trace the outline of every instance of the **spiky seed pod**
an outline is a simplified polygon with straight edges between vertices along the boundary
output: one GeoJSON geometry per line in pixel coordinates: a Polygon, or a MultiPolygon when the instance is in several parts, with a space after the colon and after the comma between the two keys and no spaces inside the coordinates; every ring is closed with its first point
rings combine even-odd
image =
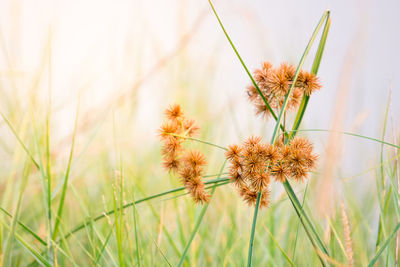
{"type": "Polygon", "coordinates": [[[261,198],[260,201],[260,207],[269,207],[270,201],[270,192],[268,188],[265,188],[262,192],[261,198]]]}
{"type": "Polygon", "coordinates": [[[177,157],[173,155],[171,156],[172,155],[163,158],[163,166],[167,171],[171,172],[177,172],[179,169],[181,165],[181,162],[178,157],[177,157]]]}
{"type": "MultiPolygon", "coordinates": [[[[254,79],[261,92],[271,108],[278,111],[282,106],[286,96],[293,82],[296,70],[295,66],[290,64],[284,63],[277,68],[272,68],[271,63],[265,62],[260,69],[256,69],[254,72],[254,79]]],[[[301,70],[292,93],[288,101],[287,110],[295,110],[299,105],[303,94],[309,95],[322,87],[318,79],[314,74],[301,70]]],[[[245,88],[246,90],[250,101],[254,103],[256,114],[266,118],[268,118],[271,112],[267,107],[255,86],[252,84],[245,88]]]]}
{"type": "Polygon", "coordinates": [[[260,99],[260,97],[259,93],[257,89],[254,85],[255,84],[252,84],[246,87],[246,88],[248,99],[252,102],[256,102],[259,97],[260,99]]]}
{"type": "Polygon", "coordinates": [[[290,110],[294,110],[298,108],[300,104],[303,95],[303,91],[299,88],[294,88],[294,89],[288,102],[288,104],[287,108],[290,110]]]}
{"type": "Polygon", "coordinates": [[[269,144],[265,144],[264,146],[265,152],[264,156],[266,160],[271,162],[272,163],[276,162],[279,158],[279,152],[277,147],[273,145],[269,144]]]}
{"type": "Polygon", "coordinates": [[[275,163],[271,168],[271,174],[274,178],[277,181],[281,182],[285,182],[286,180],[291,174],[289,166],[283,161],[282,161],[275,163]]]}
{"type": "Polygon", "coordinates": [[[252,136],[250,137],[246,140],[244,144],[244,148],[250,150],[248,149],[252,149],[261,142],[262,138],[258,136],[252,136]]]}
{"type": "Polygon", "coordinates": [[[200,167],[206,165],[206,161],[204,155],[199,151],[195,150],[186,151],[182,159],[185,165],[192,168],[200,167]]]}
{"type": "Polygon", "coordinates": [[[183,124],[184,132],[190,137],[192,137],[198,132],[199,128],[199,127],[195,125],[195,121],[191,119],[184,119],[183,124]]]}
{"type": "Polygon", "coordinates": [[[232,145],[228,146],[228,150],[226,151],[225,155],[227,159],[227,160],[232,161],[237,159],[240,158],[240,154],[242,150],[243,149],[239,146],[235,144],[236,145],[232,145]]]}
{"type": "Polygon", "coordinates": [[[202,178],[202,168],[206,163],[204,155],[195,150],[185,151],[183,148],[182,143],[197,132],[199,128],[195,124],[194,120],[185,118],[182,110],[179,105],[172,105],[164,112],[167,118],[167,122],[163,123],[159,130],[159,134],[160,138],[163,143],[163,147],[161,153],[163,157],[163,165],[168,171],[172,171],[179,174],[182,183],[185,186],[196,203],[200,203],[202,204],[209,201],[210,195],[205,192],[205,187],[202,178]]]}
{"type": "Polygon", "coordinates": [[[178,138],[174,136],[167,136],[164,140],[164,144],[161,152],[163,156],[167,156],[175,154],[178,154],[182,149],[182,139],[178,138]]]}
{"type": "Polygon", "coordinates": [[[257,173],[251,177],[250,183],[251,183],[252,188],[254,188],[257,192],[261,191],[265,188],[267,187],[270,182],[270,177],[269,173],[264,171],[264,172],[257,173]]]}
{"type": "Polygon", "coordinates": [[[171,134],[178,134],[179,132],[179,126],[176,122],[172,121],[168,121],[163,123],[158,131],[160,136],[161,140],[163,140],[171,136],[171,134]]]}
{"type": "Polygon", "coordinates": [[[289,81],[286,76],[286,75],[287,74],[279,69],[275,69],[269,76],[267,80],[267,85],[272,94],[276,97],[281,98],[281,97],[285,97],[289,90],[290,85],[289,81]]]}
{"type": "Polygon", "coordinates": [[[295,75],[296,69],[293,65],[286,63],[282,63],[279,68],[281,72],[283,72],[287,80],[291,81],[293,80],[295,75]]]}
{"type": "Polygon", "coordinates": [[[254,206],[256,202],[257,198],[257,191],[253,190],[251,190],[248,186],[244,186],[240,188],[240,194],[241,196],[244,200],[249,206],[254,206]]]}
{"type": "Polygon", "coordinates": [[[260,116],[266,119],[269,117],[270,117],[271,113],[266,104],[261,100],[262,101],[257,101],[255,105],[255,112],[257,116],[260,116]]]}
{"type": "Polygon", "coordinates": [[[175,121],[179,119],[182,119],[184,115],[181,107],[180,106],[180,105],[175,104],[173,105],[172,105],[168,108],[165,110],[165,114],[168,120],[175,121]]]}
{"type": "Polygon", "coordinates": [[[301,71],[298,80],[301,86],[304,90],[304,93],[309,96],[310,95],[317,90],[320,90],[321,86],[322,87],[320,83],[319,82],[318,77],[311,73],[305,71],[301,71]]]}

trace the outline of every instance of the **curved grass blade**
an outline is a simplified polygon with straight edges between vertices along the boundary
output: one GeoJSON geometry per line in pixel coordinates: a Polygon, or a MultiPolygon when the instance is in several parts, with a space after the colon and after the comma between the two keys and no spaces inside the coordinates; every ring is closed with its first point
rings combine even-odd
{"type": "Polygon", "coordinates": [[[68,182],[69,178],[70,170],[73,154],[75,143],[75,139],[77,131],[78,125],[79,105],[79,101],[78,103],[76,113],[74,128],[73,133],[71,146],[68,163],[64,179],[63,187],[62,188],[61,197],[58,210],[57,215],[55,219],[55,223],[53,231],[52,239],[54,240],[56,237],[58,233],[58,229],[60,221],[62,217],[63,210],[65,198],[68,186],[68,182]]]}
{"type": "Polygon", "coordinates": [[[400,223],[398,223],[394,230],[391,234],[386,240],[383,244],[382,247],[378,250],[376,254],[369,263],[368,266],[369,267],[373,267],[382,253],[383,253],[388,246],[391,240],[396,234],[400,227],[400,223]]]}
{"type": "Polygon", "coordinates": [[[11,257],[11,253],[16,227],[20,211],[22,199],[24,193],[28,182],[30,167],[30,161],[28,160],[25,164],[23,175],[19,190],[17,202],[16,209],[15,213],[12,219],[11,227],[9,235],[5,244],[4,255],[3,253],[4,258],[3,262],[7,262],[3,265],[9,266],[7,265],[12,265],[11,257]]]}
{"type": "MultiPolygon", "coordinates": [[[[14,236],[24,249],[25,249],[34,257],[37,262],[43,266],[50,267],[53,265],[44,257],[31,246],[30,247],[29,243],[24,240],[19,234],[15,233],[14,236]]],[[[11,230],[9,226],[4,222],[1,219],[0,222],[9,232],[11,230]]]]}
{"type": "MultiPolygon", "coordinates": [[[[330,12],[328,11],[327,19],[325,24],[316,55],[313,63],[311,73],[316,74],[318,73],[319,67],[321,61],[325,46],[331,22],[330,16],[330,12]]],[[[298,129],[298,126],[299,127],[307,107],[310,96],[306,95],[304,95],[300,104],[300,106],[293,125],[292,129],[298,129]]],[[[293,131],[289,134],[291,139],[295,133],[293,131]]]]}
{"type": "MultiPolygon", "coordinates": [[[[277,120],[277,117],[275,113],[271,107],[255,81],[247,67],[241,57],[233,43],[225,29],[211,1],[212,0],[209,0],[209,3],[218,21],[220,26],[224,33],[231,46],[239,60],[244,69],[251,80],[252,84],[254,85],[268,109],[274,119],[277,120]]],[[[285,131],[283,126],[281,124],[280,127],[283,131],[285,131]]]]}
{"type": "Polygon", "coordinates": [[[1,111],[0,114],[3,119],[6,123],[7,125],[10,129],[23,149],[27,154],[37,169],[40,170],[40,166],[37,162],[33,157],[32,155],[26,146],[23,142],[14,128],[10,122],[1,111]]]}
{"type": "MultiPolygon", "coordinates": [[[[309,41],[297,67],[294,78],[289,91],[286,96],[278,117],[271,140],[271,145],[275,142],[278,135],[279,127],[280,126],[287,107],[288,101],[297,81],[300,71],[315,39],[318,33],[324,22],[328,17],[330,11],[325,11],[315,29],[309,41]]],[[[295,208],[298,215],[301,214],[300,219],[304,216],[308,225],[303,224],[304,228],[310,227],[314,235],[308,235],[315,249],[317,250],[316,243],[324,253],[328,254],[327,250],[313,227],[307,215],[302,208],[296,196],[289,183],[286,180],[283,184],[287,193],[289,196],[295,208]]],[[[247,266],[250,267],[251,266],[254,237],[255,230],[258,211],[260,203],[261,193],[262,192],[258,192],[253,218],[252,228],[251,232],[249,248],[248,257],[248,261],[247,266]]],[[[323,260],[318,253],[318,257],[320,258],[322,265],[325,265],[323,260]]],[[[305,231],[308,233],[310,231],[305,231]]]]}
{"type": "Polygon", "coordinates": [[[278,247],[284,257],[291,266],[294,266],[294,264],[287,254],[279,244],[278,242],[266,226],[264,226],[264,228],[277,247],[278,247]]]}

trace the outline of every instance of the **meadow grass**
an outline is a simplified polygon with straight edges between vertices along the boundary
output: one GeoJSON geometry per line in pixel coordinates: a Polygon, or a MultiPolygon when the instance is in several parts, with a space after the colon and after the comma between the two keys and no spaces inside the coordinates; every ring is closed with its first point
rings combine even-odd
{"type": "MultiPolygon", "coordinates": [[[[71,134],[67,138],[65,149],[59,149],[52,126],[55,109],[52,102],[51,49],[48,50],[48,80],[45,86],[48,91],[44,103],[32,96],[27,106],[10,106],[1,110],[3,139],[3,157],[9,162],[1,172],[0,191],[0,266],[226,266],[375,266],[394,266],[398,260],[398,231],[400,227],[398,158],[400,146],[394,142],[386,139],[389,114],[389,101],[385,111],[381,138],[368,137],[357,133],[332,131],[327,129],[300,129],[310,97],[304,94],[290,130],[284,127],[283,120],[288,100],[287,96],[280,112],[276,115],[263,96],[263,100],[271,112],[276,125],[269,133],[273,145],[282,129],[288,141],[300,133],[315,135],[334,132],[361,142],[375,142],[380,149],[376,165],[365,170],[375,176],[376,187],[366,189],[361,196],[353,196],[351,176],[337,178],[344,189],[333,212],[322,216],[315,213],[319,191],[317,180],[323,178],[323,173],[315,171],[306,183],[286,182],[274,186],[271,204],[266,210],[259,210],[261,192],[257,197],[255,208],[250,208],[239,198],[230,185],[224,153],[226,149],[224,140],[218,134],[215,124],[203,109],[208,106],[209,93],[199,94],[193,89],[193,99],[181,87],[176,94],[204,123],[201,128],[209,129],[196,138],[187,138],[191,147],[205,150],[209,163],[205,177],[205,188],[211,195],[211,201],[202,205],[194,204],[184,186],[180,185],[176,177],[161,170],[160,146],[156,144],[145,150],[135,142],[128,142],[135,129],[128,130],[125,124],[131,117],[132,110],[124,105],[123,110],[103,117],[97,128],[83,131],[81,101],[77,101],[71,134]],[[56,152],[66,154],[59,157],[56,152]]],[[[330,13],[326,10],[318,23],[297,66],[295,81],[319,32],[320,38],[310,71],[316,75],[321,64],[331,22],[330,13]]],[[[209,2],[218,22],[250,80],[261,92],[210,1],[209,2]]],[[[150,73],[166,63],[163,58],[150,73]]],[[[34,81],[32,91],[38,85],[34,81]]],[[[289,92],[294,89],[294,81],[289,92]]]]}

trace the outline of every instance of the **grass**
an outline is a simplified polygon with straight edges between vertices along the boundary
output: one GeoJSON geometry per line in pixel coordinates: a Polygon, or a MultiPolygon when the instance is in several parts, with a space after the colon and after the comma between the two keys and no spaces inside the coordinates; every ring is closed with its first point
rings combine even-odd
{"type": "MultiPolygon", "coordinates": [[[[230,117],[235,111],[235,104],[221,110],[211,100],[215,95],[213,89],[214,67],[218,62],[211,61],[203,70],[181,49],[182,41],[174,52],[178,57],[161,58],[144,78],[150,82],[158,71],[171,79],[165,81],[169,101],[182,102],[187,111],[201,126],[200,136],[188,139],[188,147],[204,150],[209,163],[206,172],[206,188],[212,196],[211,202],[196,206],[176,176],[167,174],[161,167],[160,147],[156,138],[156,127],[145,133],[143,122],[137,119],[138,101],[127,99],[117,109],[111,99],[107,106],[113,109],[104,113],[88,109],[84,94],[77,99],[58,102],[54,83],[52,39],[50,37],[38,73],[29,87],[28,97],[19,104],[11,104],[9,98],[0,99],[0,130],[2,134],[0,153],[3,162],[0,179],[0,266],[250,266],[347,266],[349,243],[354,250],[354,266],[395,266],[398,246],[395,241],[400,228],[398,161],[400,147],[395,137],[389,137],[390,100],[382,110],[374,109],[382,118],[382,127],[375,137],[362,135],[358,130],[336,131],[325,129],[302,128],[303,117],[314,116],[305,111],[314,98],[303,96],[298,112],[288,119],[293,128],[285,128],[283,122],[288,101],[287,96],[279,113],[272,112],[272,126],[252,117],[240,122],[250,134],[254,129],[251,123],[263,125],[264,137],[274,143],[280,132],[285,131],[286,141],[301,134],[324,143],[326,134],[336,133],[350,142],[374,148],[374,154],[360,153],[360,178],[340,166],[334,177],[341,189],[336,195],[337,201],[331,213],[318,215],[316,202],[321,191],[318,182],[324,178],[322,166],[324,151],[320,150],[321,166],[305,184],[290,182],[273,185],[272,203],[267,210],[258,209],[262,194],[258,194],[255,209],[249,208],[237,195],[230,182],[224,156],[227,144],[242,134],[232,128],[230,117]],[[68,111],[62,124],[68,128],[67,135],[60,134],[59,113],[68,106],[68,111]],[[340,204],[343,200],[350,228],[343,225],[340,204]],[[99,118],[91,120],[87,114],[97,114],[99,118]],[[366,182],[360,189],[360,181],[366,182]],[[180,73],[183,67],[186,75],[180,73]]],[[[297,65],[295,80],[307,61],[312,62],[310,71],[316,75],[325,63],[325,45],[329,43],[330,13],[326,10],[319,21],[297,65]]],[[[239,62],[232,58],[232,63],[242,67],[248,83],[253,83],[260,91],[237,45],[241,42],[228,34],[230,26],[223,24],[215,6],[209,0],[209,14],[215,14],[214,27],[220,27],[239,62]]],[[[14,76],[10,75],[1,80],[0,92],[5,95],[8,82],[17,90],[14,76]]],[[[189,31],[184,40],[193,39],[189,31]]],[[[268,109],[273,111],[264,97],[268,109]]],[[[140,81],[133,87],[140,88],[140,81]]],[[[239,86],[233,90],[245,90],[239,86]]],[[[161,114],[162,105],[156,113],[161,114]]],[[[231,88],[218,88],[227,91],[231,88]]]]}

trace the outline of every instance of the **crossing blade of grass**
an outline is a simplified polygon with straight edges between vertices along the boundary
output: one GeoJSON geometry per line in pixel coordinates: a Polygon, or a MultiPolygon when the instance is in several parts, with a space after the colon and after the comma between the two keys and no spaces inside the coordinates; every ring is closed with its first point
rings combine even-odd
{"type": "Polygon", "coordinates": [[[390,235],[382,245],[375,255],[371,260],[368,265],[368,267],[370,267],[374,266],[377,261],[382,253],[383,253],[388,246],[390,242],[396,234],[400,227],[400,223],[398,223],[393,231],[390,235]]]}
{"type": "MultiPolygon", "coordinates": [[[[318,72],[320,64],[324,50],[331,22],[330,16],[330,12],[328,11],[327,10],[328,14],[327,15],[325,24],[319,44],[314,60],[312,67],[311,72],[312,73],[316,75],[318,72]]],[[[302,120],[309,101],[310,96],[304,94],[297,114],[293,125],[292,129],[298,129],[302,120]]],[[[295,132],[292,131],[289,136],[291,136],[288,138],[292,138],[295,133],[295,132]]]]}
{"type": "MultiPolygon", "coordinates": [[[[203,218],[208,207],[210,202],[207,203],[205,204],[204,205],[197,220],[194,228],[192,232],[188,242],[186,246],[178,264],[178,267],[180,267],[183,265],[184,261],[189,249],[192,242],[197,233],[203,218]]],[[[219,178],[222,173],[224,169],[226,163],[226,159],[221,167],[219,178]]],[[[216,188],[216,186],[215,184],[211,190],[211,195],[210,200],[211,202],[211,200],[216,188]]]]}
{"type": "Polygon", "coordinates": [[[0,114],[3,119],[6,123],[7,125],[10,129],[20,145],[27,154],[35,166],[39,171],[40,167],[36,160],[34,158],[31,153],[27,147],[23,142],[18,134],[15,129],[5,115],[1,112],[0,113],[0,114]]]}
{"type": "Polygon", "coordinates": [[[111,228],[106,238],[101,247],[100,251],[99,251],[97,256],[96,257],[94,264],[96,266],[101,258],[107,245],[108,245],[108,243],[112,235],[113,231],[113,229],[111,228]]]}
{"type": "MultiPolygon", "coordinates": [[[[44,257],[19,235],[20,234],[15,233],[14,236],[24,249],[28,251],[35,259],[40,265],[48,267],[50,267],[53,265],[44,257]]],[[[12,229],[4,222],[4,221],[0,219],[0,223],[4,226],[3,227],[9,231],[12,229]]]]}
{"type": "MultiPolygon", "coordinates": [[[[278,117],[276,123],[273,134],[271,140],[271,144],[274,144],[278,135],[279,129],[284,115],[287,107],[288,101],[292,92],[293,91],[301,69],[309,52],[314,41],[319,31],[329,14],[329,11],[325,11],[315,29],[309,41],[297,67],[295,74],[288,93],[287,94],[284,101],[278,117]]],[[[254,213],[249,247],[248,260],[247,266],[251,267],[252,256],[254,237],[256,225],[258,211],[262,194],[261,192],[258,192],[257,197],[254,213]]],[[[286,180],[283,184],[289,196],[292,201],[297,212],[297,214],[301,214],[301,216],[305,216],[307,222],[309,221],[308,216],[302,208],[296,196],[289,183],[286,180]],[[297,209],[301,209],[300,211],[297,209]]],[[[311,240],[312,244],[317,244],[323,252],[327,254],[327,250],[323,244],[310,223],[306,227],[310,227],[312,232],[314,236],[308,235],[310,239],[318,239],[320,240],[311,240]]],[[[323,259],[318,255],[323,265],[323,259]]]]}
{"type": "Polygon", "coordinates": [[[294,264],[287,254],[282,248],[279,244],[278,242],[266,226],[264,226],[264,228],[277,247],[278,247],[284,257],[291,266],[294,266],[294,264]]]}
{"type": "MultiPolygon", "coordinates": [[[[295,239],[293,249],[292,261],[293,261],[294,263],[295,259],[297,244],[298,236],[300,224],[300,222],[298,222],[297,226],[295,239]]],[[[307,195],[307,191],[309,183],[307,182],[304,193],[303,197],[302,206],[303,208],[304,206],[305,200],[307,195]]]]}
{"type": "Polygon", "coordinates": [[[76,112],[74,128],[72,137],[72,141],[71,146],[68,162],[66,172],[64,177],[64,181],[62,189],[60,201],[53,231],[53,237],[52,235],[53,240],[55,240],[57,236],[58,232],[59,223],[62,218],[63,209],[67,190],[70,171],[73,154],[75,143],[75,139],[77,131],[78,126],[79,106],[79,99],[78,102],[76,112]]]}
{"type": "Polygon", "coordinates": [[[25,165],[23,173],[22,179],[19,190],[17,202],[16,209],[15,213],[12,219],[11,228],[9,235],[5,244],[5,247],[3,255],[5,264],[3,265],[7,266],[11,266],[12,265],[11,258],[11,253],[13,242],[15,232],[18,219],[21,205],[22,199],[28,180],[30,169],[30,162],[26,162],[25,165]]]}
{"type": "MultiPolygon", "coordinates": [[[[17,219],[17,223],[26,231],[34,238],[43,245],[46,246],[48,246],[47,245],[46,241],[45,241],[36,234],[33,230],[23,223],[17,219]]],[[[11,213],[4,209],[5,208],[0,207],[0,211],[4,212],[2,213],[4,214],[12,219],[14,219],[14,218],[11,213]]]]}
{"type": "Polygon", "coordinates": [[[41,176],[41,183],[42,187],[44,208],[46,216],[46,230],[47,234],[46,238],[47,240],[47,253],[51,259],[52,257],[52,247],[51,241],[52,233],[51,211],[50,212],[51,206],[49,200],[52,196],[48,197],[48,193],[51,192],[48,188],[48,182],[49,176],[45,173],[44,168],[43,160],[41,154],[42,156],[40,141],[37,135],[38,134],[38,130],[34,116],[33,106],[31,104],[30,109],[30,113],[31,119],[33,126],[33,137],[37,152],[39,156],[39,164],[40,168],[39,169],[41,176]]]}
{"type": "MultiPolygon", "coordinates": [[[[241,64],[245,70],[251,81],[257,90],[266,106],[274,119],[277,120],[277,117],[275,113],[271,107],[255,81],[247,67],[241,57],[231,39],[225,29],[211,1],[212,0],[209,0],[209,3],[212,9],[214,14],[217,19],[219,24],[231,46],[239,60],[241,64]]],[[[280,128],[285,132],[284,127],[279,123],[280,128]]]]}
{"type": "MultiPolygon", "coordinates": [[[[123,209],[130,207],[131,207],[135,204],[136,205],[147,201],[167,195],[177,192],[182,191],[186,189],[185,187],[180,187],[174,189],[157,194],[138,200],[134,203],[128,203],[124,205],[123,204],[123,209]]],[[[66,238],[82,229],[88,224],[91,223],[87,220],[84,221],[84,222],[80,224],[68,233],[64,238],[66,238]]],[[[97,216],[93,218],[93,222],[95,222],[106,217],[106,216],[114,214],[115,210],[114,209],[97,216]]],[[[216,179],[206,182],[204,183],[206,184],[218,184],[222,182],[225,182],[231,180],[228,178],[218,178],[220,179],[216,179]]]]}
{"type": "Polygon", "coordinates": [[[335,238],[337,242],[338,243],[342,253],[344,254],[342,255],[346,257],[346,251],[344,246],[332,222],[328,216],[326,216],[326,218],[335,238]]]}

